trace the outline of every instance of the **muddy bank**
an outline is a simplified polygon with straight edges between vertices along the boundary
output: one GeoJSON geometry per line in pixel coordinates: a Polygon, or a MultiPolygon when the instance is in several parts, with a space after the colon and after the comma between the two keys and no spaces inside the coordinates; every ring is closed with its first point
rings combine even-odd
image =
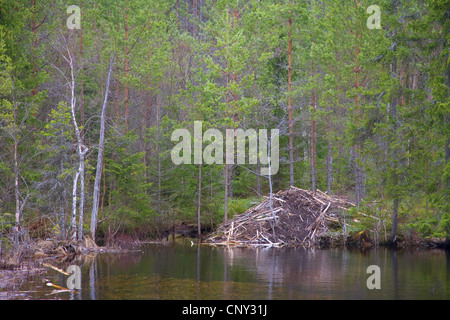
{"type": "Polygon", "coordinates": [[[25,292],[21,291],[23,284],[29,281],[30,277],[37,275],[45,275],[48,270],[42,266],[40,267],[34,263],[28,263],[21,265],[23,266],[7,269],[0,269],[0,300],[9,299],[19,298],[25,296],[25,292]]]}
{"type": "MultiPolygon", "coordinates": [[[[140,245],[136,241],[122,242],[103,247],[96,245],[90,237],[85,237],[82,242],[68,240],[52,239],[40,240],[34,241],[30,240],[22,242],[14,247],[14,250],[4,251],[0,259],[0,299],[19,299],[24,297],[30,291],[22,291],[22,285],[35,276],[44,276],[50,273],[58,272],[67,275],[64,270],[58,267],[62,265],[73,264],[77,265],[78,260],[104,253],[127,253],[137,251],[140,245]]],[[[52,286],[51,282],[37,285],[38,286],[52,286]]],[[[55,288],[58,290],[67,291],[67,288],[55,288]]]]}
{"type": "Polygon", "coordinates": [[[25,241],[15,246],[13,250],[3,253],[3,257],[0,261],[0,268],[7,269],[11,267],[18,266],[23,262],[30,261],[61,260],[69,260],[74,258],[75,256],[99,253],[113,253],[128,252],[132,250],[136,250],[139,245],[138,242],[133,240],[116,242],[114,244],[106,246],[99,246],[87,235],[82,241],[64,240],[59,239],[31,240],[25,241]]]}

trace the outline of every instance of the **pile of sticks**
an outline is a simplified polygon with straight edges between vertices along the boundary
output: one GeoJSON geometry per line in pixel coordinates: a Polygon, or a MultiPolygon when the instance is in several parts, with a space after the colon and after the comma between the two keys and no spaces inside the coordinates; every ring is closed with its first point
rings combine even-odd
{"type": "Polygon", "coordinates": [[[330,196],[319,190],[314,193],[308,190],[292,187],[288,190],[283,190],[266,198],[262,202],[223,224],[205,240],[206,243],[217,245],[279,247],[287,245],[299,245],[307,247],[315,245],[320,238],[328,233],[330,224],[339,224],[340,212],[349,210],[354,204],[343,198],[330,196]]]}

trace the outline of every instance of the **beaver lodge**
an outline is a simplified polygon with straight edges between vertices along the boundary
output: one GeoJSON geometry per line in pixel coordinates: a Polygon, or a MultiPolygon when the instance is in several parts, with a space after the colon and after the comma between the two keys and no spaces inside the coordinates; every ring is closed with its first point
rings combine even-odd
{"type": "Polygon", "coordinates": [[[216,245],[261,246],[277,247],[291,245],[309,247],[330,241],[330,230],[344,226],[344,213],[356,205],[342,197],[330,196],[318,190],[315,193],[291,186],[290,190],[281,191],[267,198],[262,202],[223,224],[212,234],[205,239],[205,243],[216,245]]]}

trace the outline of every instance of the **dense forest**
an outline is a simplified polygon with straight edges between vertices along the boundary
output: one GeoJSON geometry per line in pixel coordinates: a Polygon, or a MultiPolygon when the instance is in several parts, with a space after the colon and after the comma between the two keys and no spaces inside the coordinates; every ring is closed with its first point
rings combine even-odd
{"type": "Polygon", "coordinates": [[[84,234],[106,241],[124,233],[139,238],[158,237],[176,223],[200,224],[199,231],[211,230],[269,194],[292,186],[346,197],[357,204],[357,209],[378,218],[379,223],[368,227],[382,231],[393,242],[401,235],[444,238],[450,235],[449,178],[450,172],[449,119],[449,26],[450,4],[448,0],[377,0],[270,1],[266,0],[77,0],[73,3],[59,0],[1,0],[0,5],[0,203],[1,239],[49,238],[82,239],[84,234]],[[202,130],[234,128],[279,129],[279,171],[273,175],[260,175],[261,163],[233,164],[175,164],[170,156],[175,144],[171,134],[178,128],[194,132],[194,121],[202,121],[202,130]]]}

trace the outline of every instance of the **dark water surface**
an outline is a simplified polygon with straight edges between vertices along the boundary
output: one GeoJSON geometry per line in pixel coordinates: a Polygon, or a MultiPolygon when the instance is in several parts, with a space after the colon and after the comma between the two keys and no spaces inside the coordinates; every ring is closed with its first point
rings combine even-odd
{"type": "MultiPolygon", "coordinates": [[[[439,250],[394,251],[381,248],[365,251],[345,249],[336,249],[310,250],[290,248],[219,248],[206,246],[160,245],[150,245],[141,252],[128,254],[103,254],[89,257],[85,260],[71,263],[80,266],[82,271],[81,288],[77,293],[55,292],[54,288],[44,285],[47,280],[66,288],[68,277],[51,270],[45,277],[34,277],[20,287],[22,294],[14,298],[23,299],[219,299],[450,299],[450,253],[439,250]],[[381,289],[368,290],[366,283],[371,274],[366,273],[370,265],[380,266],[381,276],[381,289]]],[[[66,269],[69,265],[58,265],[61,269],[66,269]]]]}

